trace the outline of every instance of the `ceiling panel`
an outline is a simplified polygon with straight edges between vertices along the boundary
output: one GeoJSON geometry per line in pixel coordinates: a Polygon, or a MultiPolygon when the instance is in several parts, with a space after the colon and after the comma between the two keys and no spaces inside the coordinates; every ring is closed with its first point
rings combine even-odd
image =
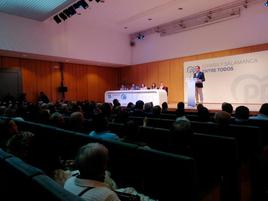
{"type": "Polygon", "coordinates": [[[75,1],[76,0],[0,0],[0,12],[3,12],[8,14],[15,15],[40,21],[42,21],[46,19],[55,13],[59,11],[75,1]]]}

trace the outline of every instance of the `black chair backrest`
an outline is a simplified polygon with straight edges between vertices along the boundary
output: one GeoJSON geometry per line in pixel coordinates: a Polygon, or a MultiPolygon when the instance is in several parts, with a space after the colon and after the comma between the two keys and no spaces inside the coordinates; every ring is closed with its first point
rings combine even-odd
{"type": "Polygon", "coordinates": [[[138,148],[139,166],[139,171],[142,176],[143,180],[143,184],[144,192],[149,195],[153,198],[159,199],[160,201],[175,200],[198,200],[198,184],[196,178],[196,167],[195,160],[189,157],[182,156],[164,152],[158,151],[153,149],[149,150],[145,148],[138,148]]]}
{"type": "Polygon", "coordinates": [[[161,113],[160,116],[160,118],[165,119],[176,119],[177,117],[177,115],[176,114],[166,113],[161,113]]]}
{"type": "Polygon", "coordinates": [[[110,122],[108,125],[109,130],[113,133],[117,134],[120,138],[123,138],[125,135],[124,130],[125,132],[125,127],[123,123],[118,123],[110,122]]]}
{"type": "Polygon", "coordinates": [[[144,117],[134,116],[129,116],[128,119],[131,120],[135,121],[137,124],[141,126],[142,124],[143,126],[144,117]]]}
{"type": "Polygon", "coordinates": [[[191,121],[191,125],[194,132],[204,133],[208,134],[215,135],[215,132],[218,135],[229,137],[233,137],[237,140],[239,153],[239,158],[243,160],[246,160],[254,158],[259,154],[262,148],[261,143],[262,139],[261,138],[261,132],[259,127],[252,126],[236,125],[231,124],[225,127],[220,127],[216,124],[211,122],[197,122],[191,121]]]}
{"type": "Polygon", "coordinates": [[[149,147],[160,150],[164,151],[168,151],[169,133],[170,135],[170,133],[168,129],[149,127],[142,127],[144,126],[140,127],[140,131],[138,136],[138,140],[142,142],[145,142],[149,147]]]}
{"type": "Polygon", "coordinates": [[[162,128],[170,129],[172,125],[174,122],[174,120],[172,119],[168,119],[152,118],[148,118],[147,122],[147,126],[151,127],[162,128]]]}
{"type": "Polygon", "coordinates": [[[49,177],[48,176],[43,174],[44,175],[38,175],[34,177],[33,176],[32,183],[34,194],[36,194],[38,197],[39,198],[35,200],[42,201],[83,201],[83,199],[77,196],[72,193],[67,191],[61,186],[49,177]]]}
{"type": "Polygon", "coordinates": [[[206,192],[212,186],[210,185],[217,184],[219,180],[221,184],[221,196],[222,200],[240,200],[239,171],[238,148],[236,139],[232,137],[227,137],[212,135],[202,134],[198,133],[194,133],[192,145],[194,154],[194,158],[196,159],[197,167],[199,173],[199,177],[201,185],[201,192],[206,192]]]}
{"type": "MultiPolygon", "coordinates": [[[[44,174],[41,170],[26,163],[15,156],[11,155],[11,158],[10,156],[3,160],[0,160],[0,191],[1,197],[7,200],[18,201],[34,200],[45,201],[82,201],[82,199],[63,189],[63,187],[58,184],[53,180],[44,174]]],[[[1,155],[3,155],[4,151],[1,151],[1,155]]]]}
{"type": "Polygon", "coordinates": [[[13,156],[13,155],[10,154],[4,151],[2,151],[4,150],[0,148],[0,160],[6,160],[4,159],[9,158],[13,156]]]}

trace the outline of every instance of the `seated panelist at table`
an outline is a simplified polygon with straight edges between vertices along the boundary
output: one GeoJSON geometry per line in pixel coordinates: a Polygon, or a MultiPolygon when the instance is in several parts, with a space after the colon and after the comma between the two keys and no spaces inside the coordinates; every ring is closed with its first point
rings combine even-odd
{"type": "Polygon", "coordinates": [[[141,88],[139,86],[133,83],[130,89],[131,90],[139,90],[141,88]]]}
{"type": "Polygon", "coordinates": [[[160,89],[165,90],[168,94],[168,87],[163,84],[165,83],[161,82],[159,88],[160,89]]]}
{"type": "Polygon", "coordinates": [[[140,90],[147,90],[148,89],[146,85],[143,83],[142,82],[140,90]]]}
{"type": "Polygon", "coordinates": [[[127,90],[127,88],[123,83],[120,88],[120,90],[127,90]]]}
{"type": "Polygon", "coordinates": [[[152,83],[151,89],[157,89],[156,83],[152,83]]]}

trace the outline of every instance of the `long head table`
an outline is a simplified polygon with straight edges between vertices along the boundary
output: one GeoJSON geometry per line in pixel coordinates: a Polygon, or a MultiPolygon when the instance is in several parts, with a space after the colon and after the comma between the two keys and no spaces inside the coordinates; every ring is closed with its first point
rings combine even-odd
{"type": "Polygon", "coordinates": [[[167,102],[167,92],[164,90],[119,90],[115,91],[106,91],[105,94],[105,102],[110,103],[112,103],[114,99],[118,99],[121,105],[123,106],[127,106],[128,103],[131,102],[135,104],[137,102],[135,101],[141,100],[145,103],[152,102],[154,106],[159,105],[161,106],[163,102],[167,102]]]}

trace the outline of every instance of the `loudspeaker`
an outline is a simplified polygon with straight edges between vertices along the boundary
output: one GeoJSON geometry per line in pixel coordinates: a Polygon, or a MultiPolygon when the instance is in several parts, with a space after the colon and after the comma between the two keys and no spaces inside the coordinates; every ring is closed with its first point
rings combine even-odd
{"type": "Polygon", "coordinates": [[[76,14],[76,11],[73,6],[70,6],[70,7],[64,10],[63,12],[66,16],[71,17],[71,16],[76,14]]]}
{"type": "Polygon", "coordinates": [[[68,88],[64,86],[60,86],[59,88],[58,86],[58,91],[61,92],[67,92],[68,90],[68,88]]]}
{"type": "Polygon", "coordinates": [[[54,21],[59,24],[61,21],[61,20],[58,15],[57,15],[53,17],[54,21]]]}
{"type": "Polygon", "coordinates": [[[67,17],[62,11],[59,15],[61,19],[65,20],[63,21],[67,20],[67,17]]]}

